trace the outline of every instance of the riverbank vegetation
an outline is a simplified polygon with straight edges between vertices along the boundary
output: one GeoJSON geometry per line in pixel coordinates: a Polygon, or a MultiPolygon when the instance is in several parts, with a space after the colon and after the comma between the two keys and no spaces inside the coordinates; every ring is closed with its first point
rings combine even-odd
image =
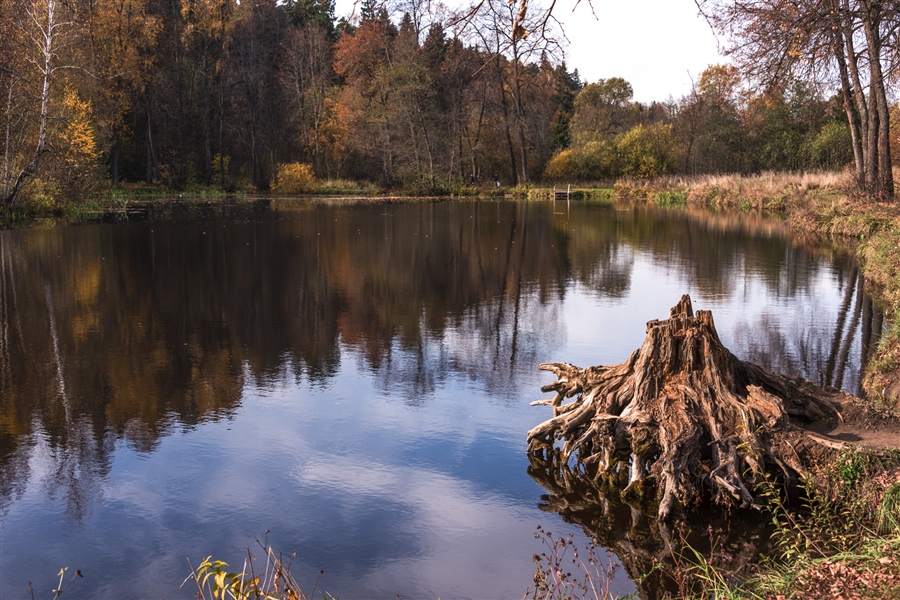
{"type": "MultiPolygon", "coordinates": [[[[240,3],[209,0],[172,4],[155,0],[108,0],[61,3],[57,0],[14,0],[3,5],[0,51],[7,60],[0,72],[3,153],[0,182],[4,207],[28,204],[34,213],[62,212],[69,203],[101,202],[140,183],[178,195],[212,189],[222,193],[365,193],[465,194],[533,184],[685,175],[843,169],[853,163],[855,181],[872,195],[890,197],[889,189],[867,188],[868,166],[890,162],[889,136],[881,131],[896,113],[875,105],[864,114],[858,106],[849,118],[846,90],[823,69],[817,79],[801,69],[753,70],[743,63],[709,66],[685,97],[635,103],[630,83],[618,76],[587,83],[563,61],[563,34],[550,27],[529,38],[513,35],[514,25],[535,30],[541,23],[521,20],[513,4],[491,0],[466,18],[437,4],[362,2],[352,22],[335,19],[334,2],[240,3]],[[306,184],[296,185],[297,169],[306,169],[306,184]],[[867,117],[877,118],[877,128],[863,126],[867,117]],[[860,142],[876,135],[861,151],[860,142]]],[[[853,100],[876,102],[879,88],[864,77],[853,100]]],[[[890,29],[897,16],[883,15],[882,25],[890,29]]],[[[792,54],[791,65],[808,64],[792,54]]]]}
{"type": "MultiPolygon", "coordinates": [[[[876,2],[801,2],[791,11],[776,1],[763,5],[711,0],[700,1],[718,30],[735,37],[734,65],[709,66],[686,97],[647,103],[634,102],[631,84],[617,77],[587,83],[562,60],[562,35],[550,29],[526,38],[519,32],[542,25],[524,20],[515,3],[487,0],[468,18],[416,2],[392,5],[362,0],[358,19],[336,20],[333,1],[260,2],[133,0],[11,0],[0,5],[0,127],[3,133],[0,190],[5,220],[62,214],[77,219],[112,211],[127,215],[129,203],[181,195],[208,201],[245,193],[374,195],[378,193],[457,194],[496,193],[498,183],[532,199],[550,195],[532,183],[602,182],[581,196],[649,200],[663,206],[695,205],[781,212],[793,230],[810,236],[840,236],[852,242],[868,283],[894,322],[868,366],[864,384],[867,401],[887,418],[894,418],[900,402],[900,272],[900,212],[895,204],[892,165],[897,158],[896,106],[890,106],[883,69],[900,23],[900,14],[876,2]]],[[[724,586],[729,594],[821,596],[827,581],[866,582],[872,590],[896,590],[897,563],[880,561],[898,549],[896,459],[843,455],[824,469],[800,523],[773,497],[783,556],[751,580],[735,583],[696,564],[697,581],[724,586]]]]}

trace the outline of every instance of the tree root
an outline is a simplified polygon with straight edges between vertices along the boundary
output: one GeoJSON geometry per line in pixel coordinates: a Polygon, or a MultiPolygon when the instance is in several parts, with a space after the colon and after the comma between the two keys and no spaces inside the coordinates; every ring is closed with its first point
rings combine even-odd
{"type": "Polygon", "coordinates": [[[566,363],[541,363],[537,368],[555,373],[558,381],[541,388],[545,392],[555,392],[554,398],[533,403],[552,406],[554,416],[527,433],[530,455],[565,466],[572,460],[590,466],[594,477],[603,477],[625,486],[624,493],[645,496],[655,488],[660,520],[671,518],[677,506],[684,509],[708,494],[718,503],[755,508],[753,491],[766,475],[772,473],[792,485],[809,470],[796,448],[812,443],[839,449],[841,443],[808,433],[794,423],[840,416],[840,409],[811,383],[771,373],[756,365],[739,360],[720,343],[710,311],[693,312],[689,296],[684,295],[665,321],[649,321],[644,345],[620,365],[582,368],[566,363]]]}

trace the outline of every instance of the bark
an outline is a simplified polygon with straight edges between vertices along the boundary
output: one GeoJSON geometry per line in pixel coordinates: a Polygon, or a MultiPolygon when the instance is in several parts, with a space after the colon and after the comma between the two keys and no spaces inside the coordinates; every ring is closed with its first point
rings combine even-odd
{"type": "MultiPolygon", "coordinates": [[[[38,137],[34,153],[30,162],[21,170],[8,194],[4,197],[3,201],[6,208],[11,208],[15,202],[27,178],[32,176],[36,173],[40,159],[45,149],[50,99],[51,79],[54,71],[53,60],[56,51],[54,43],[59,25],[56,20],[55,13],[55,0],[47,0],[47,12],[45,25],[39,27],[41,36],[38,42],[41,54],[42,64],[41,70],[42,76],[41,107],[38,128],[38,137]]],[[[32,17],[36,22],[38,17],[32,13],[32,17]]]]}
{"type": "Polygon", "coordinates": [[[499,88],[501,111],[504,123],[504,131],[510,164],[510,175],[513,183],[518,184],[518,172],[516,162],[514,146],[512,139],[506,88],[499,60],[495,58],[497,65],[498,84],[499,88]]]}
{"type": "MultiPolygon", "coordinates": [[[[838,66],[844,109],[851,130],[851,140],[854,157],[855,175],[856,183],[859,187],[863,187],[865,179],[863,144],[863,137],[860,130],[861,119],[856,100],[854,96],[854,91],[860,89],[852,87],[848,66],[843,29],[839,26],[833,26],[833,41],[835,60],[838,66]]],[[[839,14],[839,8],[835,3],[835,12],[839,14]]]]}
{"type": "Polygon", "coordinates": [[[881,60],[883,42],[881,29],[882,9],[880,2],[862,1],[864,30],[869,58],[870,84],[870,113],[874,113],[876,131],[869,133],[874,139],[875,160],[873,186],[872,192],[876,197],[893,198],[894,192],[890,150],[890,119],[881,60]]]}
{"type": "Polygon", "coordinates": [[[559,379],[541,390],[557,392],[554,398],[533,403],[553,406],[553,417],[528,432],[529,451],[533,458],[565,466],[573,459],[594,477],[608,479],[610,483],[624,487],[624,494],[647,499],[655,493],[660,520],[665,520],[707,497],[720,504],[758,507],[753,492],[765,477],[777,476],[791,489],[809,470],[807,449],[818,444],[831,448],[841,445],[806,431],[796,423],[840,416],[839,408],[811,383],[771,373],[756,365],[739,360],[720,343],[710,311],[693,312],[689,296],[684,295],[665,321],[649,321],[644,345],[620,365],[579,368],[567,363],[542,363],[537,368],[554,372],[559,379]],[[577,397],[566,405],[562,400],[577,397]]]}

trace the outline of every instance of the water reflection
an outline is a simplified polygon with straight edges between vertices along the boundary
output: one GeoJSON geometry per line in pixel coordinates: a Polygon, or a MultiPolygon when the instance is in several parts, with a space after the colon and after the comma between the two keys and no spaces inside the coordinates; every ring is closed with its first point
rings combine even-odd
{"type": "MultiPolygon", "coordinates": [[[[434,518],[399,523],[405,510],[421,516],[435,511],[434,485],[476,490],[458,497],[452,511],[463,511],[464,498],[482,498],[470,509],[490,515],[520,506],[521,516],[506,520],[513,536],[534,531],[529,511],[538,492],[525,473],[524,432],[543,417],[527,406],[541,381],[533,366],[544,360],[567,360],[585,365],[619,363],[642,341],[645,321],[663,316],[679,295],[690,292],[698,307],[714,310],[722,341],[741,358],[857,392],[860,367],[882,328],[882,315],[867,298],[855,267],[836,251],[792,246],[777,223],[746,215],[585,204],[497,202],[344,205],[279,201],[226,208],[173,209],[138,223],[0,231],[0,508],[6,540],[51,539],[62,521],[90,536],[121,526],[119,482],[167,480],[164,490],[144,484],[165,509],[201,501],[208,479],[197,456],[222,463],[222,468],[254,471],[259,489],[285,486],[293,497],[223,497],[216,506],[236,522],[279,511],[286,501],[322,524],[314,540],[289,521],[282,524],[288,546],[313,544],[349,561],[353,578],[379,554],[397,558],[390,569],[416,562],[437,550],[422,541],[489,525],[481,518],[458,522],[448,513],[444,531],[434,518]],[[384,508],[385,490],[345,488],[325,476],[339,456],[409,498],[395,510],[384,508]],[[353,531],[378,521],[377,545],[335,533],[344,513],[337,505],[373,517],[352,520],[353,531]],[[300,470],[264,469],[240,456],[293,463],[293,452],[310,457],[300,470]],[[186,474],[176,479],[162,467],[175,465],[186,474]],[[392,448],[373,464],[373,447],[392,448]],[[198,445],[212,429],[223,438],[198,445]],[[271,458],[259,457],[252,444],[264,445],[271,458]]],[[[209,543],[247,544],[234,528],[226,541],[207,532],[218,525],[187,510],[171,524],[141,503],[134,518],[167,538],[187,529],[209,543]]],[[[404,575],[414,590],[448,594],[424,575],[404,575]]],[[[106,575],[111,588],[139,564],[137,559],[106,575]]],[[[441,551],[445,561],[466,550],[463,536],[441,551]]],[[[1,558],[6,573],[27,563],[6,551],[1,558]]],[[[499,596],[528,582],[494,582],[499,596]]],[[[530,554],[525,552],[517,571],[530,572],[530,554]]],[[[186,549],[169,547],[179,561],[186,549]]],[[[136,556],[149,550],[135,541],[136,556]]]]}
{"type": "Polygon", "coordinates": [[[631,503],[620,497],[617,489],[604,486],[592,477],[537,457],[531,457],[528,472],[548,493],[541,496],[540,509],[557,514],[567,522],[577,524],[599,545],[615,553],[631,579],[636,583],[641,600],[654,600],[666,597],[683,597],[692,592],[685,580],[696,561],[695,551],[713,566],[729,574],[745,575],[749,565],[772,547],[770,537],[771,528],[762,515],[750,514],[741,515],[729,514],[706,507],[701,518],[695,517],[669,524],[659,522],[655,516],[655,507],[631,503]]]}

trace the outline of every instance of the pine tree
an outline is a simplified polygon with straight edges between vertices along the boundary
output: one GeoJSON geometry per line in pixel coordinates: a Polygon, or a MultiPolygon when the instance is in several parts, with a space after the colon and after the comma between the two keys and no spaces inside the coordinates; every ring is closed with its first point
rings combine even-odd
{"type": "Polygon", "coordinates": [[[575,98],[583,86],[578,73],[577,68],[573,73],[568,72],[565,61],[558,68],[554,95],[553,99],[556,107],[552,122],[553,130],[550,144],[552,153],[568,148],[571,142],[570,129],[570,123],[574,110],[575,98]]]}

